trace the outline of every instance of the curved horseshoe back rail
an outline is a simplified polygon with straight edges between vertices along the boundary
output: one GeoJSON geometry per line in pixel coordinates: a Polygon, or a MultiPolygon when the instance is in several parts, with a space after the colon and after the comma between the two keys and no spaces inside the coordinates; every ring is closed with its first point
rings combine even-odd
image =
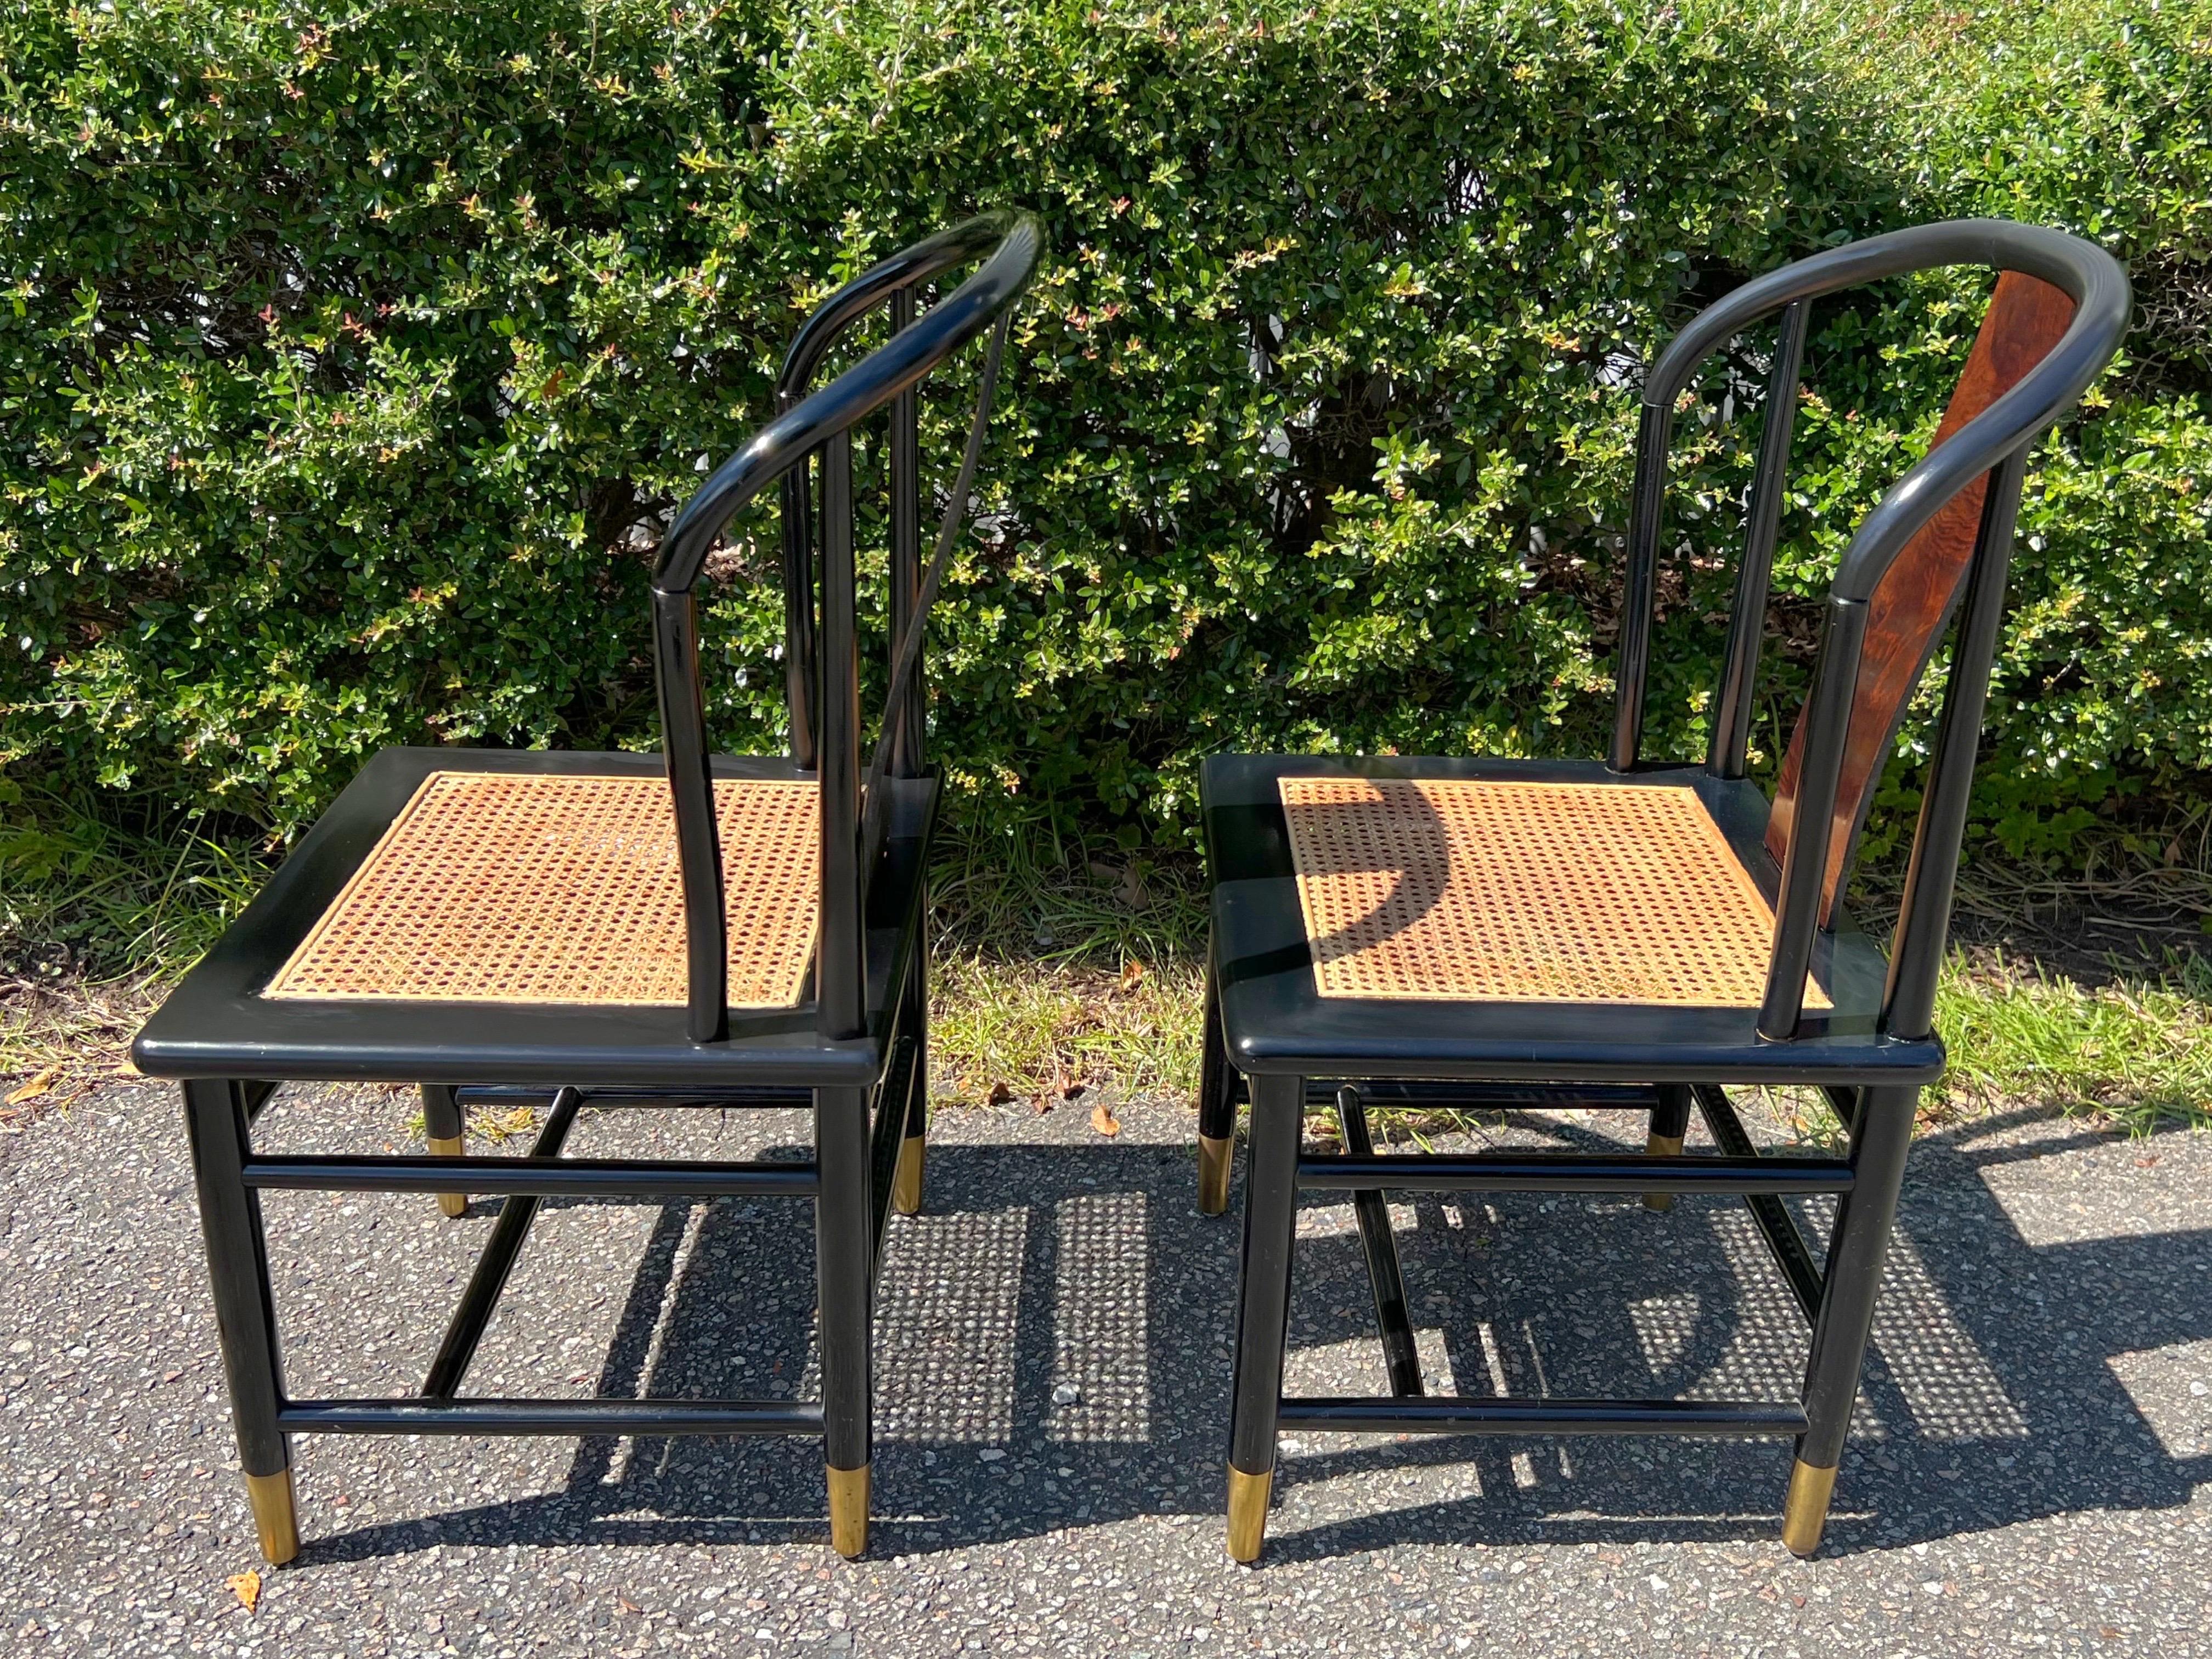
{"type": "Polygon", "coordinates": [[[1967,596],[1893,962],[1884,1023],[1895,1036],[1923,1036],[1932,1018],[1934,957],[1940,954],[1991,656],[2002,617],[2006,562],[2027,448],[2075,402],[2118,349],[2130,313],[2130,288],[2121,267],[2099,247],[2059,231],[1996,220],[1964,220],[1914,228],[1838,247],[1750,281],[1701,313],[1674,339],[1651,369],[1642,397],[1611,768],[1626,772],[1638,765],[1674,406],[1708,357],[1754,322],[1784,313],[1753,487],[1710,767],[1723,775],[1740,775],[1751,678],[1755,666],[1809,302],[1829,294],[1907,272],[1969,264],[2022,273],[2060,289],[2075,305],[2066,331],[2029,371],[1904,474],[1860,523],[1838,565],[1803,724],[1803,763],[1787,838],[1761,1031],[1772,1039],[1790,1036],[1802,1017],[1804,981],[1825,909],[1831,836],[1858,678],[1866,655],[1869,604],[1899,556],[1942,508],[1984,477],[1990,478],[1966,582],[1967,596]]]}
{"type": "Polygon", "coordinates": [[[989,328],[1026,290],[1042,249],[1037,222],[1023,214],[993,214],[970,221],[902,252],[838,292],[811,318],[793,346],[778,387],[781,410],[712,474],[678,514],[664,539],[653,580],[656,682],[677,830],[686,924],[688,1033],[695,1042],[717,1041],[726,1034],[726,918],[704,722],[694,585],[726,521],[770,483],[796,473],[785,495],[787,576],[798,575],[795,598],[787,592],[787,620],[809,613],[794,634],[812,646],[811,532],[801,524],[796,573],[792,570],[793,494],[805,514],[805,462],[823,451],[822,631],[818,684],[797,688],[820,698],[814,710],[793,702],[795,739],[806,716],[822,786],[821,932],[817,953],[817,1015],[825,1037],[860,1036],[866,1018],[858,859],[859,708],[854,640],[850,429],[877,410],[912,392],[936,367],[989,328]],[[970,261],[988,249],[988,258],[956,291],[820,390],[791,402],[842,331],[886,294],[902,296],[927,276],[970,261]]]}
{"type": "MultiPolygon", "coordinates": [[[[801,402],[823,360],[849,328],[889,299],[894,334],[912,324],[914,288],[944,272],[973,263],[1002,240],[1009,224],[1006,215],[986,215],[936,234],[884,260],[822,301],[793,338],[777,381],[775,407],[781,414],[801,402]]],[[[786,612],[787,703],[793,761],[809,769],[816,764],[816,707],[815,526],[808,469],[802,465],[787,469],[781,478],[781,543],[786,612]]],[[[918,556],[918,439],[912,389],[893,398],[890,462],[891,498],[891,634],[899,638],[909,611],[914,560],[918,556]]],[[[914,749],[919,748],[921,714],[887,709],[885,717],[908,725],[904,736],[914,749]]]]}

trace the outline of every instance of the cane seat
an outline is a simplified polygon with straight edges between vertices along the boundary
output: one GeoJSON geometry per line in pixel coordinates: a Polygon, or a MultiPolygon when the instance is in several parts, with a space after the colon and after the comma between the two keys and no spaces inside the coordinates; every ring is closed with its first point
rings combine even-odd
{"type": "MultiPolygon", "coordinates": [[[[665,780],[653,775],[560,775],[443,770],[431,772],[263,993],[277,1000],[422,1000],[681,1006],[685,999],[685,939],[674,818],[665,780]]],[[[810,780],[720,779],[714,791],[726,898],[730,1006],[745,1009],[791,1008],[801,1000],[818,926],[818,787],[810,780]]]]}
{"type": "MultiPolygon", "coordinates": [[[[1546,781],[1332,776],[1281,776],[1279,786],[1318,994],[1323,998],[1636,1004],[1713,1007],[1757,1006],[1764,989],[1774,928],[1771,908],[1694,790],[1546,781]]],[[[1807,988],[1809,1009],[1832,1006],[1816,981],[1807,988]]]]}

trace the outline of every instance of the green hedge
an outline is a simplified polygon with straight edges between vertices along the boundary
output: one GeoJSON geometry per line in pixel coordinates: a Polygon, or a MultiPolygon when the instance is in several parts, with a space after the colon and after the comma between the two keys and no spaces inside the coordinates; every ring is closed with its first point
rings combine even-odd
{"type": "MultiPolygon", "coordinates": [[[[2130,356],[2034,468],[1984,799],[2015,847],[2063,847],[2101,803],[2202,787],[2212,760],[2212,17],[2203,3],[1792,5],[1579,0],[1239,0],[1227,7],[1061,3],[370,3],[340,22],[252,0],[143,0],[109,11],[30,0],[0,20],[0,755],[20,771],[224,808],[281,836],[311,817],[369,751],[392,742],[652,745],[645,585],[652,542],[672,505],[763,415],[781,347],[811,301],[897,244],[980,205],[1025,204],[1048,226],[1049,261],[1024,317],[988,470],[992,513],[959,555],[936,632],[937,748],[978,800],[1013,790],[1150,839],[1187,834],[1194,758],[1230,745],[1594,752],[1603,722],[1638,366],[1695,305],[1786,258],[1920,217],[1994,210],[2090,233],[2131,262],[2144,304],[2130,356]]],[[[1892,285],[1821,313],[1787,526],[1767,754],[1802,679],[1809,605],[1854,518],[1924,443],[1978,314],[1979,286],[1952,278],[1892,285]]],[[[1754,426],[1720,374],[1686,458],[1656,710],[1658,741],[1695,751],[1754,426]]],[[[714,719],[732,748],[775,747],[781,732],[772,526],[735,527],[711,606],[714,719]]],[[[935,454],[950,472],[958,377],[929,400],[935,454]]]]}

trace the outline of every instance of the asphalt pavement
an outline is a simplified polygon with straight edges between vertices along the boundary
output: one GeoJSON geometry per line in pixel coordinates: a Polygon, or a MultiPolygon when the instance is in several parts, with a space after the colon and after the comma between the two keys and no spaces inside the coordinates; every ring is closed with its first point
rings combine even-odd
{"type": "MultiPolygon", "coordinates": [[[[258,1565],[227,1418],[180,1117],[167,1087],[120,1080],[0,1144],[0,1652],[296,1656],[1085,1653],[1921,1655],[2212,1651],[2212,1135],[2175,1132],[2136,1141],[2028,1111],[1932,1132],[1915,1151],[1861,1412],[1822,1554],[1797,1562],[1777,1539],[1787,1443],[1314,1438],[1288,1443],[1262,1565],[1242,1570],[1224,1555],[1221,1506],[1238,1221],[1194,1211],[1191,1115],[1173,1103],[1121,1102],[1118,1136],[1097,1133],[1084,1099],[1038,1116],[1022,1106],[941,1113],[925,1215],[892,1222],[878,1297],[874,1541],[856,1564],[828,1552],[818,1448],[799,1441],[297,1440],[303,1554],[264,1578],[252,1613],[226,1581],[258,1565]]],[[[1423,1198],[1394,1206],[1430,1386],[1472,1393],[1759,1395],[1794,1389],[1806,1334],[1741,1209],[1718,1201],[1509,1195],[1423,1198]]],[[[809,1391],[812,1245],[803,1203],[548,1204],[468,1381],[468,1393],[779,1395],[809,1391]]],[[[412,1393],[496,1206],[446,1221],[428,1198],[270,1194],[268,1233],[294,1393],[412,1393]]],[[[1315,1193],[1304,1216],[1292,1322],[1294,1392],[1382,1392],[1385,1386],[1350,1208],[1315,1193]]],[[[570,1150],[737,1158],[805,1142],[793,1114],[587,1113],[570,1150]]],[[[414,1105],[397,1091],[286,1091],[261,1121],[275,1150],[404,1148],[414,1105]]],[[[1484,1139],[1563,1147],[1642,1136],[1634,1122],[1563,1114],[1485,1127],[1484,1139]]]]}

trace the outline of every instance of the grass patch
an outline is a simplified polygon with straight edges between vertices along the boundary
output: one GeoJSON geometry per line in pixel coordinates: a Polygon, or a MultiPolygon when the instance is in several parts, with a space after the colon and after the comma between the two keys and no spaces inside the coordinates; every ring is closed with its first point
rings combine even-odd
{"type": "Polygon", "coordinates": [[[1120,973],[1077,965],[1009,963],[972,957],[939,961],[933,990],[934,1086],[939,1098],[970,1103],[1024,1098],[1040,1111],[1109,1083],[1124,1092],[1192,1092],[1195,1088],[1200,1037],[1199,970],[1188,963],[1148,969],[1133,961],[1120,973]]]}
{"type": "Polygon", "coordinates": [[[1947,1088],[1951,1102],[1966,1109],[2025,1099],[2073,1113],[2116,1120],[2141,1133],[2166,1119],[2212,1126],[2212,963],[2198,955],[2180,958],[2165,980],[2127,977],[2090,988],[1994,954],[1979,961],[1955,956],[1938,991],[1937,1022],[1952,1058],[1947,1088]]]}
{"type": "Polygon", "coordinates": [[[53,1105],[65,1105],[124,1062],[128,1042],[173,978],[209,948],[265,879],[270,867],[233,828],[203,814],[165,816],[140,801],[86,803],[29,790],[0,776],[0,1128],[53,1105]]]}
{"type": "MultiPolygon", "coordinates": [[[[955,1103],[1024,1099],[1042,1110],[1093,1089],[1194,1096],[1199,1059],[1205,895],[1198,862],[1069,832],[1026,808],[944,841],[934,872],[933,1073],[939,1097],[955,1103]]],[[[2114,860],[2070,882],[2046,872],[1978,866],[1962,893],[1961,932],[1984,940],[1954,953],[1939,992],[1938,1025],[1953,1056],[1947,1088],[1929,1094],[1924,1115],[1936,1121],[2024,1102],[2145,1131],[2163,1121],[2212,1126],[2212,959],[2170,941],[2197,933],[2212,884],[2196,858],[2175,865],[2171,838],[2160,860],[2114,860]],[[2162,963],[2039,948],[2031,956],[1986,943],[1988,918],[2110,912],[2124,898],[2130,915],[2168,917],[2162,963]]],[[[129,1038],[176,975],[204,951],[264,880],[270,865],[233,826],[199,817],[160,817],[7,788],[0,778],[0,1127],[74,1097],[121,1063],[129,1038]]],[[[1767,1106],[1804,1141],[1833,1141],[1838,1127],[1818,1097],[1776,1090],[1767,1106]]],[[[2047,923],[2038,944],[2087,932],[2070,921],[2047,923]]]]}

